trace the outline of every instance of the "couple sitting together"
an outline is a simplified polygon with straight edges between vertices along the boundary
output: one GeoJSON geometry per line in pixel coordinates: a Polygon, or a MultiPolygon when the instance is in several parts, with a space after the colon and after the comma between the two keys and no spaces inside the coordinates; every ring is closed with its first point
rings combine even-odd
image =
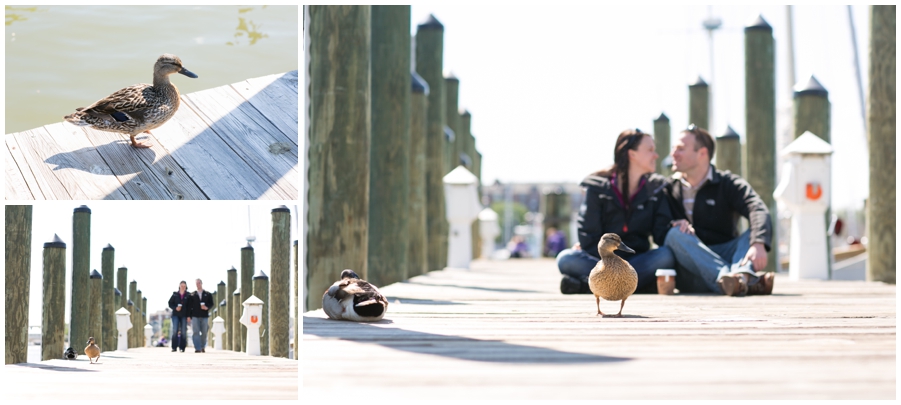
{"type": "Polygon", "coordinates": [[[557,255],[557,265],[563,276],[561,292],[565,294],[590,293],[587,277],[600,259],[597,247],[603,233],[615,233],[636,253],[630,254],[617,249],[615,253],[630,263],[638,274],[637,292],[652,292],[656,287],[656,269],[677,269],[676,288],[683,293],[711,292],[733,296],[772,294],[774,273],[761,271],[767,266],[767,252],[771,249],[772,225],[767,206],[744,179],[728,171],[717,170],[710,162],[715,150],[715,139],[704,129],[691,125],[676,137],[672,151],[674,177],[668,179],[654,172],[658,156],[652,136],[637,129],[621,132],[616,141],[613,167],[588,175],[581,184],[585,193],[579,216],[578,243],[557,255]],[[743,233],[738,233],[738,216],[747,218],[751,227],[743,233]],[[650,236],[659,247],[650,250],[650,236]]]}

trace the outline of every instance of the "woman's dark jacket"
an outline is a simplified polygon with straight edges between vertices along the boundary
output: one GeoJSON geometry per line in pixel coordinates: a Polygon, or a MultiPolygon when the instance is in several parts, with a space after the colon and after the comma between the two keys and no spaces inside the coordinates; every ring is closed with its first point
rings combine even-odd
{"type": "Polygon", "coordinates": [[[169,300],[168,304],[172,312],[172,316],[183,318],[190,316],[190,308],[188,304],[188,299],[191,294],[186,291],[183,298],[181,298],[178,291],[175,291],[169,300]],[[176,308],[179,303],[183,304],[182,305],[182,310],[177,312],[176,308]]]}
{"type": "MultiPolygon", "coordinates": [[[[668,181],[658,174],[647,175],[645,183],[625,209],[614,190],[609,177],[595,173],[585,178],[581,184],[585,193],[578,220],[578,237],[582,250],[591,255],[599,258],[598,245],[603,234],[614,233],[620,236],[623,242],[637,253],[642,253],[650,250],[649,236],[653,236],[654,242],[659,246],[663,245],[672,218],[669,205],[662,191],[668,181]]],[[[623,257],[630,257],[628,253],[617,250],[615,253],[623,257]]]]}
{"type": "Polygon", "coordinates": [[[197,291],[191,293],[188,301],[192,317],[205,318],[209,317],[209,311],[214,308],[212,295],[208,290],[204,290],[201,298],[197,296],[197,291]],[[203,310],[200,305],[201,301],[206,305],[207,309],[203,310]]]}

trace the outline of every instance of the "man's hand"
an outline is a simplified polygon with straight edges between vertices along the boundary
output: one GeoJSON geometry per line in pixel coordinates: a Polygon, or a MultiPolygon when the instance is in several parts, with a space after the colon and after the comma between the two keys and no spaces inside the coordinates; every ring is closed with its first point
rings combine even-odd
{"type": "Polygon", "coordinates": [[[187,317],[187,322],[190,323],[191,321],[191,317],[187,317]]]}
{"type": "Polygon", "coordinates": [[[579,242],[577,242],[573,245],[572,249],[575,250],[582,250],[579,242]]]}
{"type": "Polygon", "coordinates": [[[671,227],[678,227],[680,232],[689,234],[694,235],[695,233],[693,228],[687,219],[676,220],[671,222],[671,227]]]}
{"type": "Polygon", "coordinates": [[[749,260],[752,264],[754,271],[758,271],[762,270],[766,267],[768,259],[766,250],[763,243],[758,242],[752,245],[739,265],[743,267],[749,260]]]}

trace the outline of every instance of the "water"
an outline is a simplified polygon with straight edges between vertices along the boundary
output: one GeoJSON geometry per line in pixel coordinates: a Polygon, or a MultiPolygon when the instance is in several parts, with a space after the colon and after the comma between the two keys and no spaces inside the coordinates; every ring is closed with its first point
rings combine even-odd
{"type": "Polygon", "coordinates": [[[62,117],[123,87],[152,81],[152,65],[162,53],[171,53],[180,57],[185,67],[199,76],[196,80],[177,74],[170,77],[183,94],[233,83],[249,78],[298,69],[298,6],[6,6],[6,120],[5,133],[18,132],[61,121],[62,117]]]}

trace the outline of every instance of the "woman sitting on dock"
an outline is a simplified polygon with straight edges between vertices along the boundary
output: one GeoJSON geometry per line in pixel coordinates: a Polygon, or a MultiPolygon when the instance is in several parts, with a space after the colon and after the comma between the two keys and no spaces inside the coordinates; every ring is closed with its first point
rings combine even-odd
{"type": "Polygon", "coordinates": [[[623,243],[635,250],[635,254],[618,251],[614,252],[625,259],[635,268],[639,278],[637,292],[656,287],[655,270],[662,268],[674,268],[675,260],[672,251],[663,245],[672,217],[662,190],[667,182],[664,177],[654,172],[658,156],[652,136],[637,129],[622,131],[615,142],[614,163],[611,167],[588,175],[581,184],[585,192],[578,222],[578,241],[574,246],[559,253],[556,259],[559,271],[564,275],[560,286],[562,294],[590,293],[587,280],[590,273],[600,259],[597,247],[602,235],[606,233],[614,233],[620,236],[623,243]],[[649,236],[653,236],[655,243],[661,248],[650,250],[649,236]]]}

